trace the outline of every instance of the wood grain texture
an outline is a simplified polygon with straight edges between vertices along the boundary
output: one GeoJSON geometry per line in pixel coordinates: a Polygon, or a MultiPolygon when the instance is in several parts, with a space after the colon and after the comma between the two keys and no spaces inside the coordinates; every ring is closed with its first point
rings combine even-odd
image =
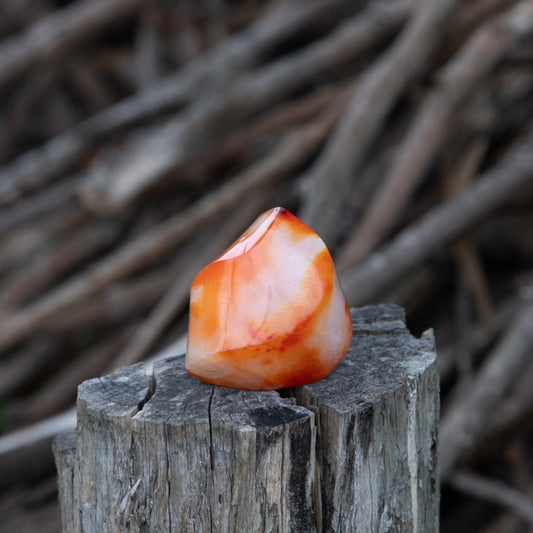
{"type": "Polygon", "coordinates": [[[143,364],[125,367],[108,376],[81,384],[78,396],[78,425],[75,437],[63,437],[55,445],[63,513],[63,531],[76,532],[169,531],[198,532],[267,532],[436,531],[438,522],[438,472],[437,463],[438,381],[433,341],[430,333],[417,340],[408,333],[400,307],[385,305],[354,310],[354,339],[348,355],[331,376],[317,383],[283,391],[254,392],[212,386],[196,380],[185,371],[183,355],[156,363],[153,376],[146,376],[143,364]]]}
{"type": "Polygon", "coordinates": [[[437,446],[438,442],[439,386],[433,337],[430,331],[418,339],[410,335],[405,325],[403,310],[394,304],[352,310],[354,336],[348,353],[335,372],[322,381],[294,389],[296,401],[314,412],[318,429],[317,456],[321,495],[321,531],[366,532],[404,531],[423,532],[438,531],[439,488],[437,446]]]}
{"type": "Polygon", "coordinates": [[[74,500],[74,470],[76,446],[75,432],[69,432],[58,435],[54,440],[52,446],[58,473],[58,497],[60,504],[62,531],[68,531],[68,526],[71,520],[75,503],[74,500]]]}

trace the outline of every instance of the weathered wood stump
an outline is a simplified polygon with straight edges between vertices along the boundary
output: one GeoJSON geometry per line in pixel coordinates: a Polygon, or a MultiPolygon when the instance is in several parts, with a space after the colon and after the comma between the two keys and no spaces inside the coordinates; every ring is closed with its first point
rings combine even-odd
{"type": "Polygon", "coordinates": [[[254,392],[216,387],[200,382],[185,372],[183,355],[156,363],[153,376],[146,374],[143,364],[122,368],[110,375],[82,383],[78,393],[78,421],[76,434],[56,438],[54,449],[58,468],[63,528],[65,532],[282,532],[334,532],[437,531],[439,494],[437,452],[437,428],[439,408],[436,356],[431,333],[416,339],[408,333],[400,307],[387,305],[353,310],[354,336],[349,353],[331,376],[317,383],[279,392],[254,392]]]}

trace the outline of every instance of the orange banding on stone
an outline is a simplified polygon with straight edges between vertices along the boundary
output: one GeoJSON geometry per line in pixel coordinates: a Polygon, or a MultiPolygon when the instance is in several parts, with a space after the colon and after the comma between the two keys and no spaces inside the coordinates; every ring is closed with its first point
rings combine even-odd
{"type": "Polygon", "coordinates": [[[199,272],[191,287],[190,315],[186,362],[186,369],[197,378],[212,384],[252,390],[269,390],[300,385],[317,381],[327,376],[340,362],[349,348],[352,334],[351,317],[329,253],[323,241],[299,219],[284,209],[278,207],[263,213],[237,241],[214,261],[199,272]]]}

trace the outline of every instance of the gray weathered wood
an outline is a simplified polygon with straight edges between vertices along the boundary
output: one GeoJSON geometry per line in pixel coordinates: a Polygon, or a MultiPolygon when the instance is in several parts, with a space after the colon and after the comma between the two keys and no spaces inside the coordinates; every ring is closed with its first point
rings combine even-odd
{"type": "Polygon", "coordinates": [[[438,531],[439,486],[437,456],[439,404],[439,385],[433,336],[429,331],[419,340],[410,335],[405,325],[403,311],[394,304],[352,310],[354,336],[350,350],[335,372],[322,381],[295,389],[296,402],[315,412],[318,431],[317,454],[321,496],[321,531],[352,531],[377,532],[397,531],[428,532],[438,531]]]}
{"type": "Polygon", "coordinates": [[[210,386],[185,373],[183,355],[156,363],[153,376],[147,376],[142,364],[125,367],[108,376],[81,384],[78,395],[78,425],[75,437],[61,437],[55,444],[62,508],[63,532],[171,532],[320,532],[437,531],[439,498],[437,458],[438,386],[435,353],[431,334],[416,340],[407,332],[400,307],[387,305],[354,310],[354,338],[349,353],[333,374],[318,383],[279,392],[253,392],[210,386]]]}
{"type": "Polygon", "coordinates": [[[61,520],[64,531],[67,531],[66,526],[71,520],[75,503],[73,498],[74,492],[74,471],[76,444],[74,431],[58,435],[54,440],[52,446],[58,473],[58,486],[61,515],[61,520]]]}

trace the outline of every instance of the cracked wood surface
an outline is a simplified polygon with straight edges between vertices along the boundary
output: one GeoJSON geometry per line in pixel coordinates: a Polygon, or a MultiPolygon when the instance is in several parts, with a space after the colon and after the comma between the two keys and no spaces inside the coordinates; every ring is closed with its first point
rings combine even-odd
{"type": "Polygon", "coordinates": [[[408,333],[400,307],[386,305],[353,310],[354,338],[349,353],[333,374],[318,383],[280,391],[245,391],[208,385],[190,376],[184,369],[183,355],[156,363],[153,376],[147,376],[143,363],[122,368],[110,375],[84,382],[78,391],[78,425],[75,435],[57,437],[54,448],[59,476],[63,531],[76,532],[169,531],[192,532],[261,532],[436,531],[438,522],[438,473],[437,462],[438,382],[434,345],[430,333],[417,340],[408,333]]]}
{"type": "Polygon", "coordinates": [[[404,311],[396,305],[379,305],[352,310],[354,333],[350,350],[335,372],[322,381],[294,389],[297,403],[315,412],[317,428],[317,467],[321,475],[320,491],[322,532],[392,532],[409,531],[422,533],[438,531],[439,488],[437,446],[438,442],[439,386],[433,335],[429,330],[418,340],[406,329],[404,311]]]}

